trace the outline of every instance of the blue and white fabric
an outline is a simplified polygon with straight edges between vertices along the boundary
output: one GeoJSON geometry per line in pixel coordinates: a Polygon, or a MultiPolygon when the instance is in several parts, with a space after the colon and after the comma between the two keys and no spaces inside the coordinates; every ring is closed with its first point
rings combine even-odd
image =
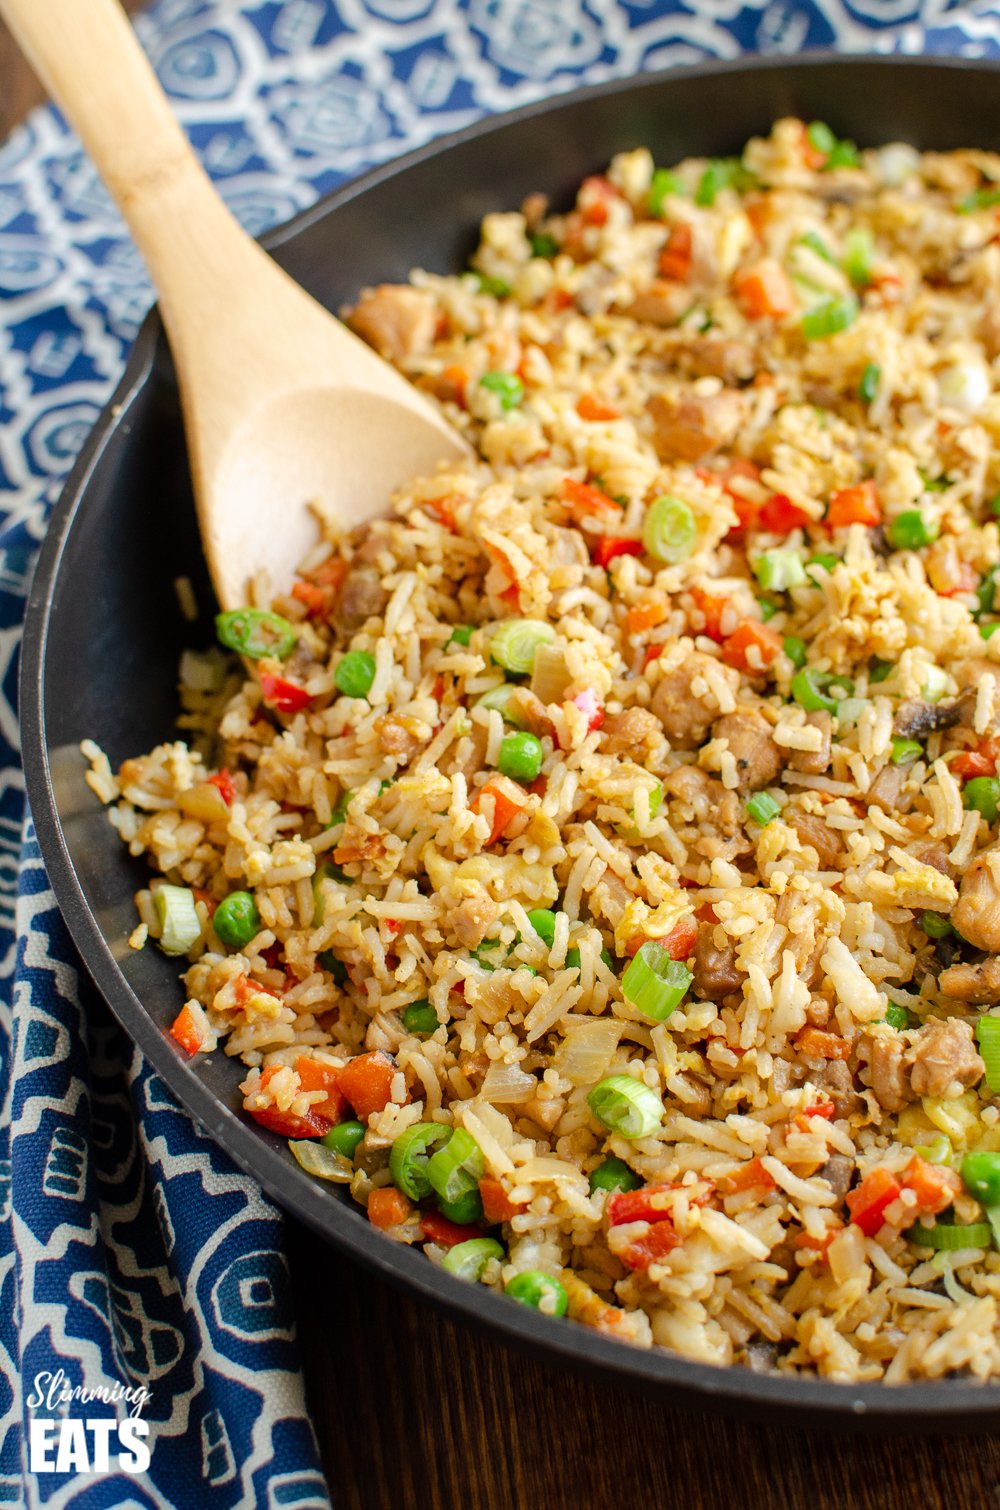
{"type": "MultiPolygon", "coordinates": [[[[279,1212],[203,1135],[133,1050],[85,979],[55,905],[24,806],[17,737],[15,682],[20,626],[36,548],[65,475],[116,381],[151,296],[144,270],[96,173],[56,111],[37,110],[0,150],[0,1202],[0,1504],[93,1507],[312,1507],[330,1503],[304,1401],[279,1212]],[[118,1414],[148,1423],[149,1470],[129,1472],[117,1455],[89,1478],[98,1448],[81,1423],[118,1414]],[[31,1421],[80,1421],[80,1430],[50,1430],[30,1448],[31,1421]]],[[[138,19],[138,31],[203,161],[236,215],[255,235],[300,210],[345,179],[482,116],[591,82],[750,52],[788,53],[816,49],[1000,56],[1000,5],[940,0],[363,0],[160,0],[138,19]]]]}

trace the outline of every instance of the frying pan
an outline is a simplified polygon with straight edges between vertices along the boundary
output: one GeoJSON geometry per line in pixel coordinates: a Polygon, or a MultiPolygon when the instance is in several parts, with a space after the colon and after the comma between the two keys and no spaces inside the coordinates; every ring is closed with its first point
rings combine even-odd
{"type": "MultiPolygon", "coordinates": [[[[551,1319],[446,1275],[415,1251],[381,1237],[349,1199],[300,1171],[280,1140],[241,1117],[236,1087],[244,1069],[220,1053],[188,1062],[166,1031],[181,1002],[176,964],[153,948],[134,953],[124,943],[135,922],[132,896],[148,875],[144,862],[131,860],[85,782],[79,740],[96,738],[115,764],[174,735],[176,668],[181,649],[211,644],[214,605],[199,545],[176,388],[161,326],[154,311],[140,332],[122,382],[82,452],[48,526],[27,610],[20,690],[26,786],[42,852],[55,893],[85,965],[125,1030],[202,1127],[286,1209],[356,1259],[472,1324],[555,1362],[599,1374],[642,1391],[761,1419],[938,1431],[998,1422],[1000,1388],[957,1379],[892,1388],[755,1374],[741,1368],[721,1369],[621,1344],[573,1323],[551,1319]],[[173,583],[191,577],[202,615],[195,625],[180,616],[173,583]]],[[[579,181],[621,150],[647,143],[662,164],[690,155],[726,156],[783,114],[827,120],[836,131],[869,145],[903,138],[922,148],[1000,147],[1000,68],[979,61],[813,57],[692,68],[598,87],[496,117],[381,168],[338,192],[265,239],[269,251],[324,304],[335,309],[367,283],[403,280],[412,266],[451,272],[464,266],[484,212],[517,207],[525,194],[541,188],[565,206],[579,181]]]]}

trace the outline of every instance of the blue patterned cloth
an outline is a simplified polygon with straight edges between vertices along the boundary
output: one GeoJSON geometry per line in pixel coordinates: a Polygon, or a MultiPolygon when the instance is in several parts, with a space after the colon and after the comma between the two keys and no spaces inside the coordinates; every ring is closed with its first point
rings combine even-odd
{"type": "MultiPolygon", "coordinates": [[[[151,295],[142,266],[95,172],[55,111],[43,108],[0,151],[0,1088],[0,1505],[297,1507],[329,1505],[303,1395],[280,1217],[258,1188],[203,1136],[125,1039],[83,975],[52,897],[24,805],[15,720],[15,670],[21,618],[37,542],[66,472],[113,386],[151,295]],[[149,1435],[103,1431],[108,1465],[100,1463],[101,1417],[145,1422],[149,1435]]],[[[257,235],[349,177],[478,117],[578,85],[713,57],[817,48],[1000,55],[1000,6],[923,0],[401,0],[158,0],[137,28],[203,160],[238,218],[257,235]]]]}

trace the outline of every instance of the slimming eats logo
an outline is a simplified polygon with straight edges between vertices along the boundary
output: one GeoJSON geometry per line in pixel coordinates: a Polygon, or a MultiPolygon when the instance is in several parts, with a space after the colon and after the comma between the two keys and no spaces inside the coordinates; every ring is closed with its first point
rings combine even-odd
{"type": "Polygon", "coordinates": [[[33,1473],[96,1473],[120,1470],[135,1473],[147,1472],[151,1460],[145,1440],[150,1426],[140,1417],[151,1396],[146,1387],[119,1385],[89,1387],[71,1384],[63,1370],[38,1372],[26,1403],[32,1414],[29,1429],[29,1470],[33,1473]],[[91,1416],[79,1419],[64,1414],[73,1405],[99,1404],[117,1410],[124,1405],[127,1414],[91,1416]]]}

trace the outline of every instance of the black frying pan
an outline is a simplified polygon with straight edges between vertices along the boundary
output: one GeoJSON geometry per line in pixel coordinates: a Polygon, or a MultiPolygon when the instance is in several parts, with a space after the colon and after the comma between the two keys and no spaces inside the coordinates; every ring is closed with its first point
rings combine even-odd
{"type": "MultiPolygon", "coordinates": [[[[236,1112],[242,1068],[219,1054],[189,1063],[165,1031],[181,1004],[176,965],[153,948],[133,953],[124,943],[135,922],[132,896],[149,872],[129,857],[85,783],[79,741],[94,737],[116,763],[174,735],[176,666],[183,647],[211,644],[213,601],[199,546],[176,391],[161,326],[153,314],[142,328],[122,383],[85,447],[51,520],[28,605],[21,677],[21,712],[28,793],[47,870],[82,958],[117,1017],[177,1096],[206,1129],[277,1201],[325,1237],[390,1278],[516,1344],[672,1400],[713,1405],[768,1420],[824,1417],[839,1428],[851,1422],[939,1431],[1000,1422],[1000,1388],[952,1381],[888,1388],[755,1375],[741,1368],[723,1370],[612,1342],[575,1323],[550,1319],[442,1273],[417,1252],[383,1238],[350,1201],[302,1173],[280,1141],[236,1112]],[[196,626],[182,621],[172,583],[181,574],[193,578],[203,616],[196,626]]],[[[980,62],[811,58],[698,68],[597,88],[493,119],[373,172],[271,235],[266,242],[281,263],[323,303],[335,309],[368,282],[403,280],[413,265],[446,272],[463,266],[485,211],[517,207],[524,194],[540,188],[565,203],[582,177],[603,167],[614,152],[647,143],[661,164],[690,155],[729,155],[783,114],[822,119],[863,145],[902,139],[924,148],[1000,147],[1000,68],[980,62]]]]}

